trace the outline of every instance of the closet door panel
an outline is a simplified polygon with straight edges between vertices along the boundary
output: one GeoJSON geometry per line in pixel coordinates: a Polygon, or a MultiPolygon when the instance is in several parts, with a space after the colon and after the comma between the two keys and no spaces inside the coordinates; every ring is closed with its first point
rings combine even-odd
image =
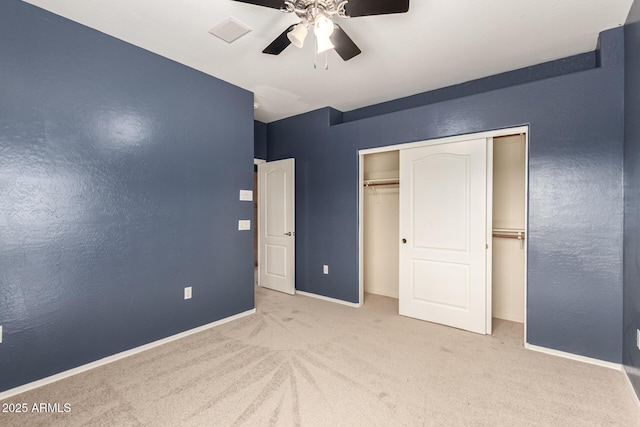
{"type": "Polygon", "coordinates": [[[400,199],[399,298],[400,314],[407,316],[452,326],[483,334],[487,332],[486,316],[487,240],[487,140],[479,139],[400,150],[400,199]]]}

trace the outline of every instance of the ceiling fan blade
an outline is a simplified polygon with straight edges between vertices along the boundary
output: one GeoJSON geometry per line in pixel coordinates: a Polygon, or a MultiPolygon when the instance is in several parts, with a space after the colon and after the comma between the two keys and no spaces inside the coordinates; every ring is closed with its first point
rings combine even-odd
{"type": "Polygon", "coordinates": [[[284,0],[233,0],[236,1],[251,4],[261,6],[273,8],[278,9],[284,9],[285,5],[285,4],[284,0]]]}
{"type": "Polygon", "coordinates": [[[330,38],[332,43],[335,47],[334,49],[341,57],[345,62],[361,53],[361,51],[358,47],[353,41],[339,25],[334,24],[334,30],[330,38]]]}
{"type": "Polygon", "coordinates": [[[292,25],[283,32],[268,46],[261,52],[273,55],[279,55],[284,49],[288,47],[291,43],[287,36],[287,35],[296,25],[292,25]]]}
{"type": "Polygon", "coordinates": [[[385,14],[406,13],[409,9],[409,0],[349,0],[345,7],[345,14],[350,17],[355,17],[364,16],[385,14]]]}

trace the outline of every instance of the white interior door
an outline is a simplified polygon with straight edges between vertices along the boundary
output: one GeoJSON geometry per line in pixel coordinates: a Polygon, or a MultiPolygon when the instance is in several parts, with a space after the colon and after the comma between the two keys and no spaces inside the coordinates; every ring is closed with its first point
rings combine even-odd
{"type": "Polygon", "coordinates": [[[478,139],[400,150],[400,235],[399,264],[399,313],[403,315],[459,328],[483,334],[487,331],[487,139],[478,139]]]}
{"type": "Polygon", "coordinates": [[[295,294],[295,167],[294,158],[258,164],[259,202],[259,286],[290,294],[295,294]]]}

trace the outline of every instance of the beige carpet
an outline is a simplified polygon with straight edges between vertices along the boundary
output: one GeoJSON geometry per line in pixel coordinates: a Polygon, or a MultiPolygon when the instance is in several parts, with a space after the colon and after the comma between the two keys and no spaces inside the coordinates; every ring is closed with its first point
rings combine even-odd
{"type": "Polygon", "coordinates": [[[484,336],[397,316],[397,300],[370,294],[361,310],[302,296],[290,296],[257,288],[258,313],[9,399],[5,402],[70,403],[70,414],[0,414],[0,426],[98,425],[230,426],[234,425],[375,426],[640,426],[640,415],[621,372],[525,350],[522,345],[522,326],[497,320],[493,336],[484,336]]]}

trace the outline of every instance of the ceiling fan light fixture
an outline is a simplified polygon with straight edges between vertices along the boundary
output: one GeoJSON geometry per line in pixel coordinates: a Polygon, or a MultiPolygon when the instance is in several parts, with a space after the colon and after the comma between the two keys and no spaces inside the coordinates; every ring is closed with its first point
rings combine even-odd
{"type": "Polygon", "coordinates": [[[292,44],[296,47],[301,48],[303,47],[304,41],[308,33],[307,25],[305,22],[301,22],[294,27],[288,34],[287,32],[287,37],[292,44]]]}
{"type": "Polygon", "coordinates": [[[322,14],[315,18],[314,29],[314,34],[319,38],[329,38],[334,30],[334,22],[322,14]]]}
{"type": "Polygon", "coordinates": [[[235,1],[279,10],[286,13],[294,14],[301,20],[298,24],[290,25],[271,42],[262,52],[271,55],[280,55],[291,43],[298,47],[302,47],[310,27],[313,27],[316,38],[316,54],[333,48],[343,60],[347,61],[360,54],[361,50],[339,25],[333,23],[333,17],[343,18],[404,13],[408,12],[410,0],[235,0],[235,1]]]}
{"type": "Polygon", "coordinates": [[[314,24],[314,33],[316,37],[317,43],[317,53],[321,53],[335,48],[334,44],[331,41],[330,37],[334,30],[334,24],[332,20],[321,14],[316,17],[314,24]]]}
{"type": "Polygon", "coordinates": [[[331,41],[329,37],[322,37],[318,36],[316,37],[317,43],[317,53],[322,53],[324,52],[335,48],[334,44],[331,41]]]}

